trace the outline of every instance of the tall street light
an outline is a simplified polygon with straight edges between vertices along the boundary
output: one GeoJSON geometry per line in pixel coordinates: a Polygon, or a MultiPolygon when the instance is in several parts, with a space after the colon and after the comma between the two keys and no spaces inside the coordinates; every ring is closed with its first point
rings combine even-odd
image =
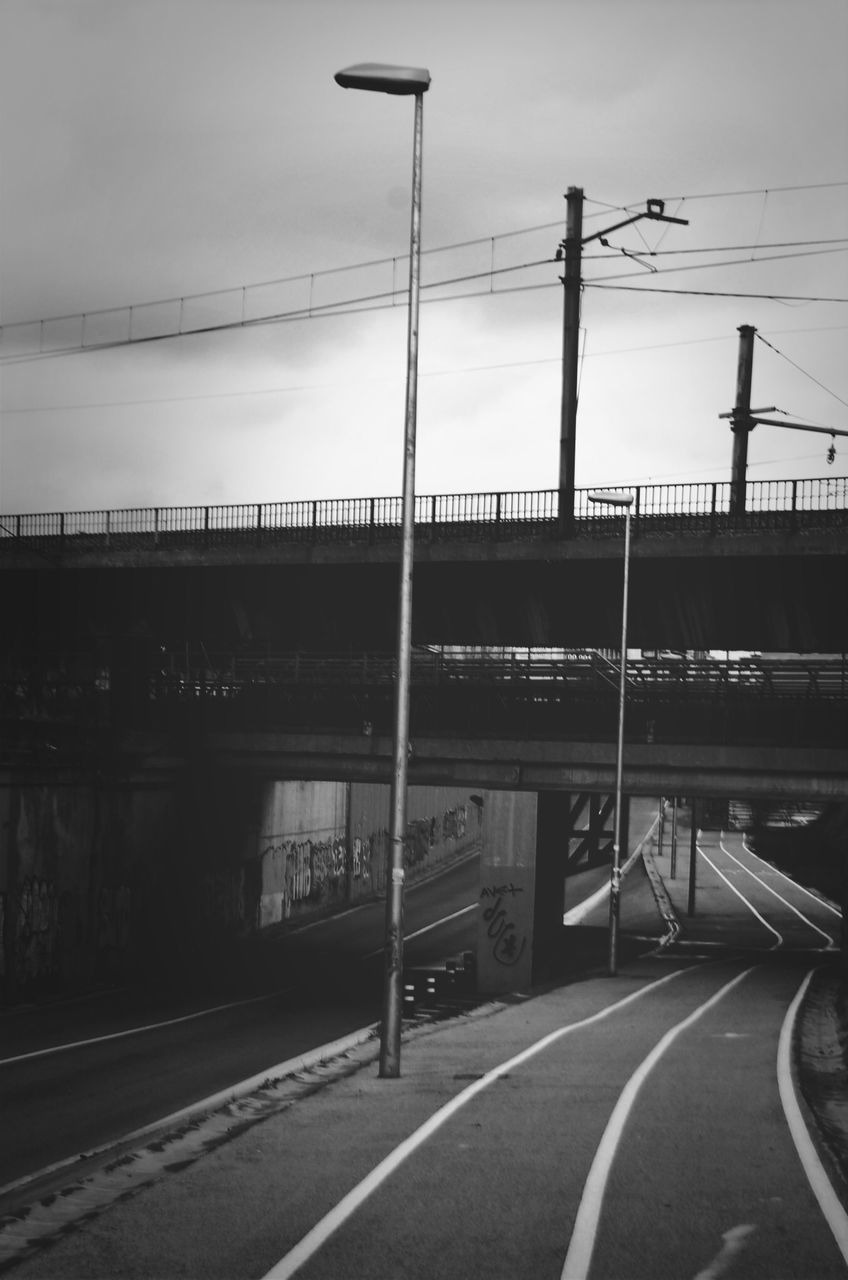
{"type": "Polygon", "coordinates": [[[616,976],[618,964],[618,940],[620,909],[622,812],[623,754],[626,675],[628,593],[630,548],[630,518],[634,495],[629,492],[601,491],[590,491],[588,497],[591,502],[608,506],[624,508],[625,520],[625,533],[619,691],[616,767],[614,836],[610,886],[609,945],[608,967],[611,976],[616,976]]]}
{"type": "Polygon", "coordinates": [[[386,903],[385,975],[379,1066],[380,1077],[399,1077],[402,1007],[404,850],[406,818],[412,630],[412,598],[417,400],[423,98],[431,79],[428,69],[367,63],[349,67],[335,74],[335,80],[341,87],[415,97],[410,253],[405,432],[402,502],[402,538],[397,637],[397,668],[394,703],[393,758],[390,809],[390,856],[386,903]]]}

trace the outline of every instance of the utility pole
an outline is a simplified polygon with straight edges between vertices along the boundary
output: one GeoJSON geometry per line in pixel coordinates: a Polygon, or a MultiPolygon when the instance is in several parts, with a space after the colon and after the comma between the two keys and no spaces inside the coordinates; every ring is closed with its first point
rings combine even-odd
{"type": "Polygon", "coordinates": [[[569,187],[566,198],[567,202],[566,236],[563,246],[565,257],[563,329],[563,352],[559,481],[559,516],[563,533],[567,536],[571,533],[574,511],[576,426],[577,416],[580,324],[583,202],[583,188],[569,187]]]}
{"type": "Polygon", "coordinates": [[[584,193],[582,188],[569,187],[567,193],[566,236],[557,249],[556,261],[565,261],[565,274],[561,278],[564,288],[563,355],[559,475],[559,516],[560,528],[564,536],[572,536],[574,529],[575,471],[582,275],[582,247],[596,239],[609,248],[604,236],[646,218],[651,220],[687,225],[689,220],[665,215],[663,200],[649,199],[644,210],[583,238],[583,209],[584,193]]]}
{"type": "Polygon", "coordinates": [[[731,417],[731,429],[733,433],[733,445],[730,508],[731,516],[744,514],[746,503],[746,484],[748,437],[754,425],[750,411],[755,327],[743,324],[738,330],[740,336],[737,371],[736,401],[731,417]]]}
{"type": "Polygon", "coordinates": [[[743,325],[738,328],[740,338],[738,355],[736,401],[733,410],[717,415],[722,419],[729,419],[733,436],[730,506],[730,516],[744,516],[746,505],[746,482],[748,438],[755,425],[764,425],[831,435],[831,445],[826,454],[828,463],[832,463],[836,457],[835,439],[836,435],[848,437],[848,430],[779,420],[760,415],[773,412],[784,412],[772,406],[752,409],[750,403],[752,383],[753,347],[756,330],[753,326],[743,325]]]}
{"type": "Polygon", "coordinates": [[[697,848],[697,833],[696,800],[694,796],[691,801],[691,822],[690,839],[687,913],[689,917],[695,916],[696,902],[696,892],[697,872],[696,868],[697,848]]]}

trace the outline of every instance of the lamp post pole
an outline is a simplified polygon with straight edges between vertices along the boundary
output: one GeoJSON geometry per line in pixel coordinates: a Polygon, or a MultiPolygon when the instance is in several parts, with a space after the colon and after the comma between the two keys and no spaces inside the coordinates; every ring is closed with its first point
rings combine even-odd
{"type": "Polygon", "coordinates": [[[381,1078],[399,1077],[402,1012],[404,851],[406,824],[412,631],[412,595],[414,539],[420,264],[423,110],[423,96],[430,84],[430,72],[424,69],[360,63],[337,73],[334,80],[343,87],[415,97],[409,284],[406,396],[403,470],[401,560],[398,603],[397,658],[394,704],[392,776],[390,806],[390,850],[386,896],[385,967],[379,1066],[381,1078]]]}
{"type": "Polygon", "coordinates": [[[610,895],[608,969],[610,976],[616,976],[618,967],[618,943],[620,912],[623,766],[623,753],[626,686],[627,636],[631,507],[634,500],[634,494],[608,491],[591,491],[588,496],[590,501],[603,505],[624,508],[625,522],[625,531],[621,633],[615,788],[615,809],[613,855],[610,879],[610,895]]]}

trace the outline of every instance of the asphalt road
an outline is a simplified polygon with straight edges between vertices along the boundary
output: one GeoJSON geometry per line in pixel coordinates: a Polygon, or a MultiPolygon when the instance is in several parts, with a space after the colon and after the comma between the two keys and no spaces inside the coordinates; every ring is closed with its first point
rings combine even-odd
{"type": "MultiPolygon", "coordinates": [[[[3,1011],[0,1019],[0,1209],[10,1207],[5,1188],[44,1169],[110,1143],[255,1074],[374,1022],[380,1017],[384,904],[373,903],[291,933],[282,930],[268,938],[237,980],[186,991],[176,980],[170,989],[112,991],[81,1000],[3,1011]]],[[[474,855],[406,895],[407,964],[431,964],[474,946],[479,857],[474,855]]]]}
{"type": "MultiPolygon", "coordinates": [[[[197,1277],[385,1278],[642,1280],[824,1280],[848,1275],[848,1218],[841,1202],[845,1187],[834,1177],[793,1080],[792,1048],[798,1002],[810,974],[833,956],[840,919],[832,906],[755,858],[739,835],[702,834],[697,845],[697,915],[687,918],[688,858],[683,831],[674,878],[667,849],[656,859],[682,926],[674,942],[629,949],[615,980],[599,974],[412,1033],[404,1043],[401,1079],[379,1081],[370,1058],[357,1071],[347,1064],[288,1104],[205,1142],[179,1161],[170,1150],[142,1152],[135,1194],[129,1195],[131,1170],[114,1169],[111,1206],[69,1231],[75,1200],[92,1215],[91,1190],[85,1182],[67,1199],[65,1228],[55,1228],[52,1246],[12,1266],[20,1280],[197,1277]]],[[[24,1241],[55,1207],[45,1200],[15,1229],[24,1241]]],[[[601,902],[581,927],[604,929],[606,908],[601,902]]],[[[642,894],[636,873],[625,880],[624,895],[642,894]]]]}

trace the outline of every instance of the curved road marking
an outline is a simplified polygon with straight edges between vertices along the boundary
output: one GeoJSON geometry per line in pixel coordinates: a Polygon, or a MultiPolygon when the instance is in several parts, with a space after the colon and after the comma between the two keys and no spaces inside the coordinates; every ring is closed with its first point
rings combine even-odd
{"type": "MultiPolygon", "coordinates": [[[[563,925],[569,926],[577,924],[610,895],[610,885],[608,881],[582,902],[564,913],[562,919],[563,925]]],[[[659,820],[658,814],[652,821],[635,848],[620,868],[622,877],[629,872],[641,852],[642,847],[651,835],[659,820]]]]}
{"type": "Polygon", "coordinates": [[[741,868],[794,913],[803,923],[827,940],[828,947],[820,950],[831,949],[835,947],[835,941],[833,937],[815,924],[791,903],[780,894],[753,870],[747,866],[730,851],[726,848],[720,837],[719,846],[723,852],[741,868]]]}
{"type": "Polygon", "coordinates": [[[797,1012],[815,970],[811,969],[804,978],[785,1016],[778,1043],[777,1070],[779,1093],[790,1132],[808,1181],[845,1262],[848,1263],[848,1216],[836,1194],[816,1151],[801,1111],[792,1077],[792,1041],[797,1012]]]}
{"type": "Polygon", "coordinates": [[[678,1036],[692,1025],[753,971],[754,966],[740,973],[663,1036],[629,1079],[616,1103],[598,1147],[585,1184],[560,1280],[585,1280],[589,1272],[605,1190],[619,1141],[641,1086],[655,1065],[678,1036]]]}
{"type": "Polygon", "coordinates": [[[137,1026],[121,1031],[72,1042],[68,1042],[2,1059],[0,1059],[0,1066],[12,1064],[127,1037],[179,1024],[237,1007],[270,1000],[291,990],[287,989],[260,996],[230,1002],[159,1022],[137,1026]]]}
{"type": "Polygon", "coordinates": [[[781,934],[766,921],[753,905],[732,883],[716,865],[698,843],[697,851],[737,897],[739,897],[759,921],[775,936],[777,940],[771,949],[773,950],[781,946],[784,940],[781,934]]]}
{"type": "Polygon", "coordinates": [[[331,1210],[281,1259],[266,1274],[263,1280],[287,1280],[318,1251],[334,1232],[340,1228],[384,1181],[438,1129],[470,1100],[494,1082],[568,1034],[600,1021],[677,977],[692,972],[700,965],[675,971],[636,991],[595,1014],[574,1023],[561,1027],[488,1072],[444,1105],[387,1156],[331,1210]]]}
{"type": "Polygon", "coordinates": [[[786,880],[801,892],[812,898],[816,902],[830,911],[841,919],[842,915],[841,909],[826,898],[804,886],[770,862],[760,856],[750,847],[744,834],[742,840],[742,847],[753,857],[768,867],[772,871],[786,880]]]}

